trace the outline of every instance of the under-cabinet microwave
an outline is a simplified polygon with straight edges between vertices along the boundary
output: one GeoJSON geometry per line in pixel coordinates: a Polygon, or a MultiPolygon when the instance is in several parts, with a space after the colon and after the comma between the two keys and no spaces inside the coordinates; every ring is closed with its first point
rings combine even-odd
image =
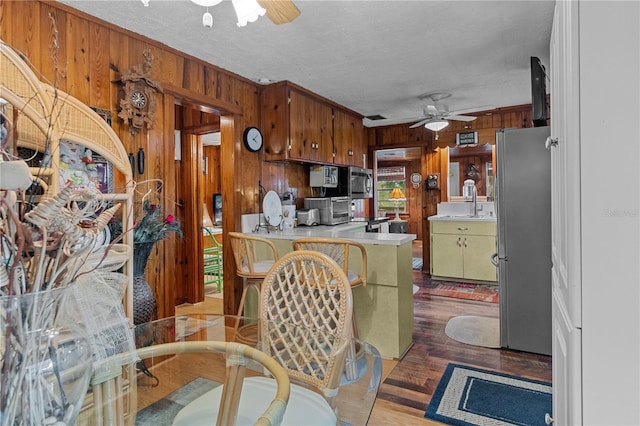
{"type": "Polygon", "coordinates": [[[348,167],[348,194],[351,199],[360,199],[373,197],[373,174],[372,170],[358,167],[348,167]]]}
{"type": "Polygon", "coordinates": [[[310,167],[310,186],[313,187],[334,188],[338,188],[338,167],[334,166],[324,166],[316,165],[310,167]]]}

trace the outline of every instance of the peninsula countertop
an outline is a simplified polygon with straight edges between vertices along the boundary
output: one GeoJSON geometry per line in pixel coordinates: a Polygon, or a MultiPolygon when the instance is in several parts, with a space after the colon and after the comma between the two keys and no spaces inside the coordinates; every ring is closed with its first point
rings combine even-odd
{"type": "Polygon", "coordinates": [[[275,231],[262,228],[257,232],[243,232],[249,235],[258,235],[267,238],[293,240],[300,238],[307,237],[341,238],[350,239],[364,244],[385,245],[399,246],[410,242],[416,239],[416,234],[389,233],[363,232],[364,226],[364,222],[351,222],[343,224],[330,226],[325,225],[311,226],[299,226],[294,228],[275,231]]]}

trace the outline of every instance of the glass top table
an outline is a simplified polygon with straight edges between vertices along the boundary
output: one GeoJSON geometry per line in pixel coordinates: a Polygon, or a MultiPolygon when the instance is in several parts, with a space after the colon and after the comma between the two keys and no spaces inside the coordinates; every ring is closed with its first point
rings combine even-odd
{"type": "MultiPolygon", "coordinates": [[[[239,342],[262,351],[276,359],[286,370],[291,362],[296,362],[298,352],[334,347],[339,347],[346,352],[348,346],[354,343],[358,355],[355,362],[356,376],[342,372],[336,394],[324,399],[331,399],[340,425],[366,425],[372,410],[380,383],[382,368],[381,357],[376,348],[365,342],[354,339],[347,342],[339,342],[337,337],[301,326],[271,323],[254,319],[225,315],[195,315],[191,314],[167,318],[135,326],[136,347],[148,348],[174,342],[239,342]],[[266,349],[264,343],[266,334],[283,336],[287,343],[279,346],[285,350],[287,358],[266,349]]],[[[171,425],[176,415],[191,402],[225,382],[225,354],[211,352],[195,353],[180,353],[169,355],[145,355],[145,359],[137,363],[135,385],[130,387],[131,395],[128,422],[140,425],[171,425]]],[[[265,370],[258,365],[248,364],[246,376],[266,376],[265,370]]],[[[290,374],[291,384],[296,383],[295,378],[290,374]]],[[[209,423],[214,424],[216,419],[210,419],[209,423]]],[[[310,365],[303,368],[314,368],[310,365]]]]}

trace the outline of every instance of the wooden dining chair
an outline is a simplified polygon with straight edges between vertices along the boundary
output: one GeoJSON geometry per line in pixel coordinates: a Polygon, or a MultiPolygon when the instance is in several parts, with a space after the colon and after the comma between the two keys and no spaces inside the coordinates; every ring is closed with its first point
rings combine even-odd
{"type": "MultiPolygon", "coordinates": [[[[259,329],[257,347],[284,368],[290,380],[290,395],[282,421],[282,426],[335,426],[337,422],[336,405],[346,352],[351,336],[350,330],[352,307],[351,289],[346,276],[340,267],[332,259],[321,253],[309,251],[294,251],[277,260],[263,281],[258,325],[259,329]]],[[[203,419],[215,417],[217,396],[214,388],[183,408],[176,418],[182,424],[203,424],[203,419]]],[[[242,393],[238,410],[241,414],[252,409],[257,401],[264,400],[274,393],[274,383],[263,377],[246,377],[242,385],[242,393]]]]}
{"type": "MultiPolygon", "coordinates": [[[[294,240],[292,244],[294,250],[311,250],[320,252],[325,254],[332,258],[342,269],[347,276],[351,287],[354,288],[361,285],[366,287],[367,267],[367,259],[366,250],[363,244],[352,240],[337,238],[307,237],[294,240]],[[349,264],[351,252],[355,252],[360,258],[359,268],[354,267],[353,263],[349,264]]],[[[359,358],[358,349],[355,344],[350,347],[346,363],[346,377],[351,380],[356,378],[357,374],[357,359],[359,358]]],[[[353,337],[357,339],[359,336],[356,316],[354,311],[351,324],[353,337]]]]}
{"type": "MultiPolygon", "coordinates": [[[[191,353],[213,354],[218,353],[224,356],[226,364],[223,384],[208,392],[205,402],[201,397],[191,402],[179,411],[173,420],[173,425],[212,424],[215,417],[217,426],[235,425],[238,416],[252,419],[254,425],[267,426],[280,425],[289,400],[291,385],[287,372],[276,360],[263,352],[252,347],[236,342],[212,341],[194,341],[173,342],[148,346],[137,349],[134,355],[141,359],[159,358],[166,361],[168,356],[191,353]],[[255,378],[269,384],[269,392],[263,394],[259,404],[254,401],[251,407],[240,407],[240,403],[245,381],[253,377],[245,378],[248,368],[261,376],[255,378]],[[199,405],[206,405],[206,416],[202,417],[199,405]],[[266,373],[270,377],[263,377],[266,373]]],[[[89,410],[85,413],[85,417],[80,419],[79,424],[100,426],[115,425],[136,425],[137,375],[133,372],[135,364],[130,363],[131,353],[122,353],[111,357],[115,364],[123,365],[118,375],[115,368],[109,378],[102,381],[98,388],[93,383],[94,393],[89,410]]]]}
{"type": "Polygon", "coordinates": [[[264,353],[252,347],[236,342],[202,341],[182,341],[149,346],[137,350],[138,356],[142,359],[183,353],[206,352],[217,352],[225,354],[226,362],[226,373],[223,385],[215,388],[206,394],[206,398],[201,397],[193,401],[179,411],[173,421],[173,425],[211,424],[213,418],[217,418],[216,425],[220,426],[235,425],[239,414],[244,418],[256,418],[254,425],[269,426],[280,425],[289,400],[290,390],[290,383],[287,372],[276,360],[264,353]],[[242,393],[246,392],[245,383],[251,378],[245,378],[247,364],[251,361],[257,362],[260,367],[267,371],[272,378],[259,377],[262,381],[270,384],[268,391],[263,394],[261,401],[271,401],[263,412],[255,409],[256,400],[253,407],[240,407],[242,393]],[[198,407],[203,404],[207,409],[206,417],[202,417],[202,411],[198,407]]]}
{"type": "Polygon", "coordinates": [[[218,293],[221,293],[222,289],[223,275],[223,247],[207,227],[203,227],[203,229],[209,238],[209,247],[204,248],[203,253],[204,259],[204,267],[203,271],[204,275],[204,286],[214,284],[217,286],[218,293]]]}
{"type": "Polygon", "coordinates": [[[300,250],[288,253],[276,262],[263,281],[260,309],[261,326],[259,340],[261,349],[286,368],[292,382],[292,388],[309,390],[309,387],[324,396],[325,400],[316,413],[307,413],[306,418],[290,419],[290,424],[306,424],[314,418],[326,418],[333,411],[347,352],[351,338],[352,299],[351,288],[346,275],[338,264],[327,255],[314,251],[300,250]]]}

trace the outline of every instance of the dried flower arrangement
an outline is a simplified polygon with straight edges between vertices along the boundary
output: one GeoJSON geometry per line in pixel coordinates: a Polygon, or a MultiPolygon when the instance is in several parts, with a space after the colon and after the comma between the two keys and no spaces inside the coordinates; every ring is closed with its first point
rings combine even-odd
{"type": "MultiPolygon", "coordinates": [[[[61,116],[67,101],[55,86],[47,88],[51,101],[40,104],[38,96],[11,92],[8,73],[0,75],[3,88],[2,98],[14,99],[13,103],[0,105],[2,116],[0,134],[0,330],[0,425],[37,424],[73,424],[87,390],[89,379],[110,368],[110,356],[124,352],[134,354],[135,346],[130,324],[123,312],[122,299],[130,278],[117,272],[131,256],[131,247],[123,244],[111,244],[107,237],[106,226],[121,205],[110,205],[96,188],[68,186],[55,195],[51,186],[48,191],[39,171],[33,175],[25,160],[17,156],[18,137],[24,137],[14,125],[28,121],[31,114],[48,123],[48,128],[41,131],[37,145],[44,155],[42,166],[50,169],[54,145],[65,131],[59,131],[67,118],[61,116]],[[26,191],[37,181],[43,183],[45,190],[38,203],[33,203],[26,191]]],[[[26,56],[15,52],[0,40],[4,63],[26,61],[26,56]]],[[[51,51],[57,78],[57,40],[54,34],[51,51]]],[[[15,67],[26,80],[37,81],[37,77],[27,75],[23,67],[15,67]]],[[[54,18],[50,16],[56,34],[54,18]]]]}

